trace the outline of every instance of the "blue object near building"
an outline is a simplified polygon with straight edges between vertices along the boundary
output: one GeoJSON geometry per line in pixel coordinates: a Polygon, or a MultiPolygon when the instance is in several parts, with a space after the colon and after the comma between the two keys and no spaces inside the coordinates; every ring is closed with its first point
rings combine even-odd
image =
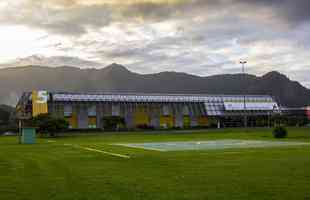
{"type": "Polygon", "coordinates": [[[22,128],[22,132],[21,143],[24,144],[35,144],[36,142],[36,129],[34,128],[22,128]]]}

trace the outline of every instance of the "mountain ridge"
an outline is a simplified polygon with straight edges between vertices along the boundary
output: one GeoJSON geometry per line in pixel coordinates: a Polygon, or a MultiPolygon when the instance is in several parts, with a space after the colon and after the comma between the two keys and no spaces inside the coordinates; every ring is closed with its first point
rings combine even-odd
{"type": "Polygon", "coordinates": [[[32,66],[33,65],[13,68],[14,67],[0,69],[0,104],[15,105],[19,97],[23,91],[30,91],[34,89],[54,91],[83,92],[112,92],[147,93],[200,94],[252,94],[254,95],[259,94],[272,95],[284,106],[296,107],[310,105],[310,90],[300,84],[296,81],[291,81],[287,76],[275,71],[269,72],[262,76],[257,76],[249,74],[226,74],[210,76],[200,76],[179,72],[163,72],[152,74],[139,74],[131,71],[122,65],[114,63],[104,68],[92,68],[82,69],[70,66],[56,67],[32,66]]]}

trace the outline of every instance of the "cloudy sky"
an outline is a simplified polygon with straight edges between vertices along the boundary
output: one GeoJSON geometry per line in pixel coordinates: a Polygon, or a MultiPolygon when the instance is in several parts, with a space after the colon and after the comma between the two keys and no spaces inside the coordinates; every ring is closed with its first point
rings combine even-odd
{"type": "Polygon", "coordinates": [[[284,73],[292,79],[298,80],[310,88],[310,0],[156,0],[8,0],[0,0],[0,66],[35,64],[54,66],[65,65],[72,65],[82,67],[103,67],[114,62],[125,65],[132,71],[143,73],[150,73],[162,71],[180,71],[204,76],[209,75],[227,73],[240,73],[239,59],[244,59],[248,60],[247,73],[261,75],[273,69],[284,73]]]}

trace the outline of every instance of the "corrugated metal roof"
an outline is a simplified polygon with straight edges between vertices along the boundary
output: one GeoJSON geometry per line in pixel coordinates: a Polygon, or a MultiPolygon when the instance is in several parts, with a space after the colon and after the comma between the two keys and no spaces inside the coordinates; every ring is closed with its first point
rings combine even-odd
{"type": "Polygon", "coordinates": [[[145,103],[151,102],[158,103],[204,103],[207,115],[212,116],[221,116],[225,114],[225,111],[240,111],[244,110],[243,107],[244,99],[245,97],[247,111],[266,111],[277,110],[278,106],[271,96],[265,95],[245,95],[247,96],[239,95],[188,95],[166,94],[92,94],[56,93],[52,93],[53,101],[64,102],[112,102],[145,103]]]}
{"type": "Polygon", "coordinates": [[[274,110],[278,109],[278,107],[276,103],[274,102],[246,102],[244,105],[244,102],[224,102],[225,110],[228,111],[240,111],[244,110],[255,111],[274,110]]]}
{"type": "MultiPolygon", "coordinates": [[[[90,94],[58,93],[53,93],[53,101],[84,101],[101,102],[99,101],[108,102],[219,102],[223,103],[225,101],[230,101],[234,102],[243,101],[244,96],[236,95],[235,96],[231,95],[177,95],[155,94],[90,94]]],[[[246,101],[253,102],[274,102],[271,96],[261,95],[246,95],[246,101]]]]}

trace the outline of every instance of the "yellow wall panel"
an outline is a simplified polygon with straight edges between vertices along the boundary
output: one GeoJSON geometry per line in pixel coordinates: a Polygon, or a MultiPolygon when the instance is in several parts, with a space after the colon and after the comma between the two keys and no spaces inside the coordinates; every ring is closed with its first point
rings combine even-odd
{"type": "Polygon", "coordinates": [[[191,125],[191,120],[189,116],[184,116],[183,119],[183,125],[185,128],[189,128],[191,125]]]}
{"type": "Polygon", "coordinates": [[[73,112],[72,115],[72,128],[78,128],[78,120],[77,113],[73,112]]]}
{"type": "Polygon", "coordinates": [[[171,115],[167,116],[161,116],[160,119],[160,126],[164,128],[170,128],[174,127],[174,117],[171,115]]]}
{"type": "Polygon", "coordinates": [[[35,117],[41,114],[45,114],[48,113],[48,106],[47,102],[48,98],[48,93],[45,91],[33,91],[32,94],[32,116],[35,117]]]}
{"type": "Polygon", "coordinates": [[[148,125],[150,124],[150,120],[148,114],[143,112],[136,112],[134,115],[134,122],[136,126],[139,125],[148,125]]]}
{"type": "Polygon", "coordinates": [[[199,119],[196,121],[198,121],[198,125],[201,126],[208,126],[209,124],[208,118],[203,116],[197,118],[199,119]]]}
{"type": "Polygon", "coordinates": [[[97,123],[97,118],[95,117],[88,117],[88,124],[92,125],[96,125],[97,123]]]}

